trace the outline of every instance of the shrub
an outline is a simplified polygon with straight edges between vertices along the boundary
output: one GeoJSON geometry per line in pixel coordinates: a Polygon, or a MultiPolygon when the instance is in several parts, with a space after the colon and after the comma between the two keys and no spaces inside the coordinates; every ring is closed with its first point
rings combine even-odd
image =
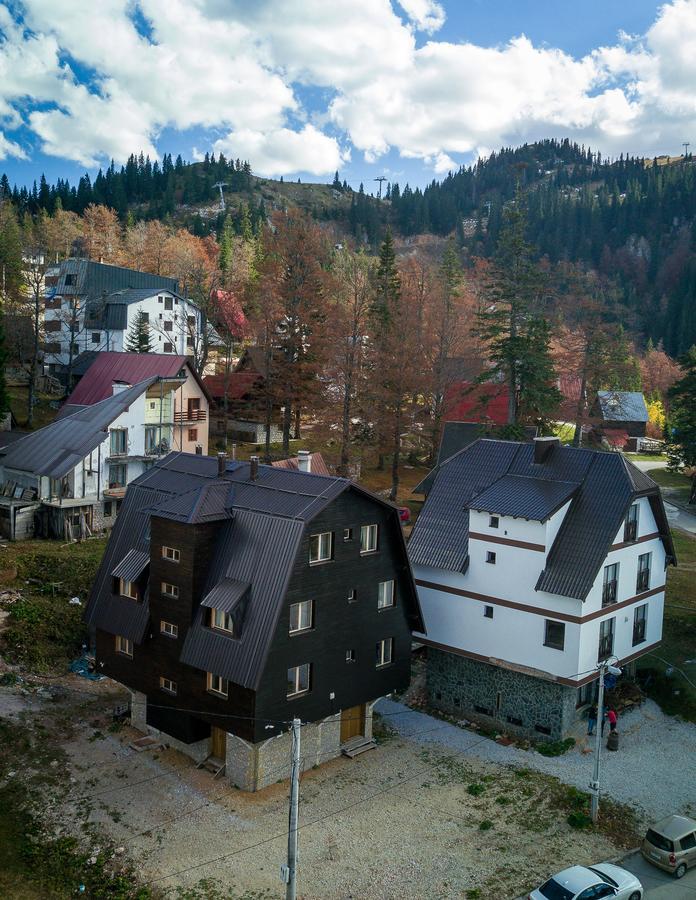
{"type": "Polygon", "coordinates": [[[473,796],[480,796],[485,790],[485,785],[478,783],[475,783],[468,785],[467,790],[468,793],[473,796]]]}
{"type": "Polygon", "coordinates": [[[488,831],[494,827],[494,823],[489,820],[482,820],[479,825],[479,830],[484,831],[488,831]]]}
{"type": "Polygon", "coordinates": [[[568,815],[567,820],[568,823],[571,827],[583,829],[592,826],[592,820],[588,814],[579,810],[575,810],[568,815]]]}
{"type": "Polygon", "coordinates": [[[535,749],[542,755],[549,757],[553,757],[562,755],[574,746],[576,742],[574,738],[570,737],[560,741],[546,742],[539,743],[535,749]]]}

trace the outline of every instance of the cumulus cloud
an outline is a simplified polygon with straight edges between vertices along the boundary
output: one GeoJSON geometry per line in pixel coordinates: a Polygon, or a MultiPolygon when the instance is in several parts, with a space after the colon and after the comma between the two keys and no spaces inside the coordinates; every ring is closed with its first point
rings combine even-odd
{"type": "Polygon", "coordinates": [[[445,3],[430,0],[258,0],[104,0],[89,4],[74,0],[23,0],[21,21],[0,5],[0,154],[22,155],[15,131],[22,125],[35,133],[46,152],[91,165],[111,157],[122,161],[130,152],[154,152],[161,129],[206,129],[212,148],[249,158],[255,171],[267,175],[306,171],[320,176],[342,166],[351,146],[373,162],[393,149],[443,174],[480,149],[550,136],[569,136],[610,154],[626,151],[648,154],[675,151],[696,124],[696,0],[673,0],[661,7],[651,28],[642,36],[619,35],[615,42],[579,58],[519,35],[494,48],[433,38],[445,22],[445,3]],[[302,105],[305,88],[311,88],[311,108],[302,105]]]}
{"type": "Polygon", "coordinates": [[[28,157],[26,153],[19,144],[10,140],[0,131],[0,160],[12,157],[19,159],[27,159],[28,157]]]}

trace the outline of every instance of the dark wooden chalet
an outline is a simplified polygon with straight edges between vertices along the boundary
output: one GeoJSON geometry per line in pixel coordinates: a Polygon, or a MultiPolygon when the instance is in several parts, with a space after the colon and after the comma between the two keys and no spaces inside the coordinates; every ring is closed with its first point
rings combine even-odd
{"type": "MultiPolygon", "coordinates": [[[[99,670],[128,687],[143,708],[143,726],[162,732],[201,760],[211,753],[235,769],[234,753],[265,745],[296,715],[305,723],[335,722],[335,746],[321,748],[321,760],[337,754],[345,741],[369,731],[371,702],[409,684],[411,631],[424,628],[396,508],[344,479],[249,463],[177,453],[163,459],[130,485],[91,594],[86,617],[95,634],[99,670]]],[[[237,775],[234,782],[255,789],[264,781],[237,775]]],[[[324,728],[323,744],[332,742],[324,728]]]]}

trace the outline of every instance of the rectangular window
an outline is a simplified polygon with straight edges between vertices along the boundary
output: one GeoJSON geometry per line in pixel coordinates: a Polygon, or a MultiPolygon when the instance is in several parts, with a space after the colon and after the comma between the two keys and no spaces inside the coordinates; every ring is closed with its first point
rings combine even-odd
{"type": "Polygon", "coordinates": [[[310,663],[305,664],[287,669],[287,697],[292,697],[307,693],[310,689],[310,663]]]}
{"type": "Polygon", "coordinates": [[[351,528],[344,528],[343,535],[343,540],[346,542],[351,541],[353,538],[353,529],[351,528]]]}
{"type": "Polygon", "coordinates": [[[164,306],[165,310],[173,310],[173,298],[169,297],[166,297],[164,302],[164,306]]]}
{"type": "Polygon", "coordinates": [[[307,600],[291,604],[290,608],[289,633],[292,634],[311,629],[313,622],[312,600],[307,600]]]}
{"type": "Polygon", "coordinates": [[[149,312],[144,311],[140,310],[141,321],[145,323],[149,323],[149,312]]]}
{"type": "Polygon", "coordinates": [[[635,542],[637,538],[638,532],[639,504],[635,503],[630,506],[625,522],[624,531],[624,542],[635,542]]]}
{"type": "Polygon", "coordinates": [[[121,578],[119,581],[119,591],[120,595],[128,598],[138,600],[138,592],[136,583],[121,578]]]}
{"type": "Polygon", "coordinates": [[[166,353],[173,353],[174,351],[174,347],[172,343],[168,343],[166,341],[163,345],[163,352],[166,353]]]}
{"type": "Polygon", "coordinates": [[[489,518],[489,527],[492,528],[496,528],[496,530],[499,526],[499,517],[497,516],[491,515],[489,518]]]}
{"type": "Polygon", "coordinates": [[[179,590],[178,586],[172,584],[164,581],[161,584],[161,591],[162,595],[175,599],[179,598],[179,590]]]}
{"type": "Polygon", "coordinates": [[[178,563],[180,560],[180,549],[174,548],[167,546],[162,546],[162,557],[170,561],[178,563]]]}
{"type": "Polygon", "coordinates": [[[160,689],[172,695],[176,695],[177,691],[177,683],[168,678],[161,676],[159,680],[160,685],[160,689]]]}
{"type": "Polygon", "coordinates": [[[346,663],[350,663],[355,662],[356,657],[354,648],[346,650],[345,659],[346,663]]]}
{"type": "Polygon", "coordinates": [[[650,584],[651,558],[651,553],[647,553],[639,556],[638,561],[638,570],[637,577],[636,592],[639,593],[649,590],[650,584]]]}
{"type": "Polygon", "coordinates": [[[192,348],[194,347],[194,342],[193,338],[189,336],[186,340],[187,346],[187,347],[192,348]]]}
{"type": "Polygon", "coordinates": [[[486,554],[486,563],[491,564],[496,564],[496,553],[491,551],[487,551],[486,554]]]}
{"type": "Polygon", "coordinates": [[[545,629],[544,646],[559,650],[564,650],[565,626],[564,622],[559,622],[547,619],[545,622],[545,629]]]}
{"type": "Polygon", "coordinates": [[[127,451],[127,429],[112,429],[110,432],[110,456],[125,455],[127,451]]]}
{"type": "Polygon", "coordinates": [[[357,594],[355,589],[350,589],[348,592],[348,596],[347,598],[349,603],[351,603],[356,602],[357,598],[357,594]]]}
{"type": "Polygon", "coordinates": [[[101,340],[101,333],[99,332],[93,332],[91,336],[91,342],[94,344],[99,344],[101,340]]]}
{"type": "Polygon", "coordinates": [[[127,466],[123,464],[109,464],[109,489],[118,489],[126,487],[127,475],[127,466]]]}
{"type": "Polygon", "coordinates": [[[103,515],[106,517],[111,517],[112,513],[112,501],[106,501],[103,506],[103,515]]]}
{"type": "Polygon", "coordinates": [[[122,636],[116,635],[115,642],[116,652],[132,658],[133,654],[133,645],[132,641],[122,636]]]}
{"type": "Polygon", "coordinates": [[[234,621],[232,616],[227,612],[221,609],[213,608],[210,614],[210,626],[215,629],[224,631],[234,635],[234,621]]]}
{"type": "Polygon", "coordinates": [[[394,594],[394,580],[384,581],[378,584],[378,609],[386,609],[395,605],[394,594]]]}
{"type": "Polygon", "coordinates": [[[145,426],[144,431],[144,440],[145,452],[155,450],[158,444],[158,426],[145,426]]]}
{"type": "Polygon", "coordinates": [[[188,429],[188,441],[193,442],[198,441],[198,431],[195,427],[191,429],[188,429]]]}
{"type": "Polygon", "coordinates": [[[326,533],[315,534],[310,536],[309,557],[310,564],[318,563],[328,561],[332,559],[333,543],[333,532],[324,532],[326,533]]]}
{"type": "Polygon", "coordinates": [[[377,551],[378,532],[378,528],[377,524],[361,526],[361,538],[360,553],[369,553],[377,551]]]}
{"type": "Polygon", "coordinates": [[[207,690],[211,693],[224,697],[228,697],[228,680],[212,673],[207,673],[207,690]]]}
{"type": "Polygon", "coordinates": [[[611,618],[600,622],[598,654],[598,661],[602,661],[612,656],[614,647],[614,638],[615,618],[611,618]]]}
{"type": "Polygon", "coordinates": [[[173,322],[170,320],[165,320],[164,323],[164,330],[167,331],[171,332],[173,329],[173,322]]]}
{"type": "Polygon", "coordinates": [[[76,282],[76,276],[73,274],[66,274],[64,282],[65,286],[73,286],[76,282]]]}
{"type": "Polygon", "coordinates": [[[616,602],[617,598],[619,564],[616,563],[605,566],[604,569],[602,595],[602,606],[610,605],[616,602]]]}
{"type": "Polygon", "coordinates": [[[633,631],[633,635],[632,642],[633,646],[640,644],[646,640],[647,617],[648,605],[644,604],[635,608],[634,612],[633,631]]]}
{"type": "Polygon", "coordinates": [[[178,638],[178,626],[166,621],[161,620],[160,625],[160,633],[169,637],[178,638]]]}
{"type": "Polygon", "coordinates": [[[491,619],[493,619],[494,613],[494,607],[490,605],[486,605],[485,607],[484,605],[484,617],[491,619]]]}
{"type": "Polygon", "coordinates": [[[391,664],[393,660],[393,638],[389,637],[378,642],[376,646],[376,667],[383,667],[391,664]]]}

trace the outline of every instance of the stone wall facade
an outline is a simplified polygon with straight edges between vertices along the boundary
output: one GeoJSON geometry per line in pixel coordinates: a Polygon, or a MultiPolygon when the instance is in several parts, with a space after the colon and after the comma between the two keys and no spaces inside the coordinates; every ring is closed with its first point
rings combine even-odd
{"type": "Polygon", "coordinates": [[[576,719],[577,689],[554,682],[433,648],[428,648],[426,683],[428,700],[432,706],[450,714],[463,717],[508,733],[536,740],[558,740],[565,737],[576,719]]]}

